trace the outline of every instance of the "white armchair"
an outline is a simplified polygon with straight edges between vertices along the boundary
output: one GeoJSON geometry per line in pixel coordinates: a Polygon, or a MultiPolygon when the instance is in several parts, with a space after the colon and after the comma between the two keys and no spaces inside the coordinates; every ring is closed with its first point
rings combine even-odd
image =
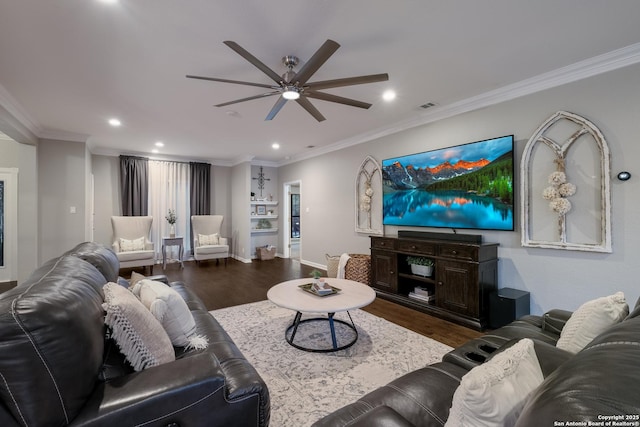
{"type": "Polygon", "coordinates": [[[121,268],[134,267],[150,267],[150,273],[152,271],[155,260],[154,244],[149,239],[153,218],[150,216],[112,216],[111,219],[113,231],[113,240],[112,247],[118,258],[121,268]]]}
{"type": "Polygon", "coordinates": [[[191,216],[194,247],[194,258],[196,262],[204,260],[215,259],[218,264],[220,259],[224,258],[226,266],[229,255],[229,250],[228,239],[220,235],[221,226],[223,219],[223,215],[195,215],[191,216]]]}

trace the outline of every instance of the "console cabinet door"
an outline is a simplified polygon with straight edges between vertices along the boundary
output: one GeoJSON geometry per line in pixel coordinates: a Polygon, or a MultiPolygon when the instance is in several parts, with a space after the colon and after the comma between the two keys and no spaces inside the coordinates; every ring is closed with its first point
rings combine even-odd
{"type": "Polygon", "coordinates": [[[397,255],[392,252],[374,250],[372,253],[373,279],[373,287],[389,292],[397,293],[397,255]]]}
{"type": "Polygon", "coordinates": [[[440,260],[437,264],[436,269],[437,278],[436,283],[436,304],[440,307],[450,311],[474,317],[478,317],[478,297],[477,274],[477,266],[468,263],[444,260],[440,260]]]}

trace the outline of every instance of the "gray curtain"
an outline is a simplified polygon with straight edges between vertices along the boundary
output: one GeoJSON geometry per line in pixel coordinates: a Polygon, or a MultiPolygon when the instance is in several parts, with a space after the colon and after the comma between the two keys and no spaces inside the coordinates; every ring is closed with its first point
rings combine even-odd
{"type": "MultiPolygon", "coordinates": [[[[211,215],[211,164],[206,163],[190,162],[191,181],[190,184],[190,211],[191,215],[211,215]]],[[[193,248],[193,234],[191,234],[190,239],[191,244],[190,247],[193,248]]]]}
{"type": "Polygon", "coordinates": [[[122,215],[127,216],[144,216],[148,215],[148,158],[129,156],[120,156],[120,174],[122,215]]]}

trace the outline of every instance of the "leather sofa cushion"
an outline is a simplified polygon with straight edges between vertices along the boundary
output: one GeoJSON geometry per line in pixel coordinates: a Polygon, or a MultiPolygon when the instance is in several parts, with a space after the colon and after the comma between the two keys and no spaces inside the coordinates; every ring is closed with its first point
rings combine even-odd
{"type": "Polygon", "coordinates": [[[48,262],[34,272],[26,282],[0,295],[0,372],[2,376],[0,383],[0,393],[4,402],[15,418],[25,425],[66,425],[75,417],[93,390],[102,362],[104,343],[104,330],[101,287],[105,282],[104,276],[92,265],[75,256],[64,256],[48,262]]]}
{"type": "Polygon", "coordinates": [[[88,262],[98,269],[105,278],[107,282],[115,282],[118,280],[119,270],[119,262],[117,257],[114,252],[105,246],[94,242],[85,242],[79,244],[74,248],[62,255],[71,255],[82,259],[88,262]]]}

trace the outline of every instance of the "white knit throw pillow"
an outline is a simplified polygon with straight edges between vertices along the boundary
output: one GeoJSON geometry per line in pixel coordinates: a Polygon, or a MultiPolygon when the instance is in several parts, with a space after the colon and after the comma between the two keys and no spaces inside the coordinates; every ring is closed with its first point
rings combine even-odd
{"type": "Polygon", "coordinates": [[[514,425],[523,408],[530,393],[542,383],[544,378],[534,348],[533,341],[529,339],[522,339],[511,347],[496,355],[485,363],[474,368],[462,377],[460,385],[455,391],[449,415],[445,426],[501,427],[514,425]]]}
{"type": "Polygon", "coordinates": [[[115,283],[106,283],[103,288],[105,298],[103,307],[106,312],[105,323],[112,329],[112,337],[133,368],[138,371],[175,360],[175,351],[167,334],[160,323],[134,295],[127,289],[115,283]]]}
{"type": "Polygon", "coordinates": [[[177,347],[184,347],[188,349],[203,349],[207,347],[208,343],[206,337],[197,334],[195,321],[191,312],[187,304],[181,296],[173,289],[164,283],[147,279],[143,279],[137,283],[134,289],[134,294],[138,295],[142,303],[161,324],[167,333],[173,345],[177,347]]]}
{"type": "Polygon", "coordinates": [[[199,246],[218,245],[219,243],[219,234],[217,233],[216,233],[208,235],[198,234],[198,238],[199,246]]]}
{"type": "Polygon", "coordinates": [[[140,251],[145,249],[145,237],[141,237],[136,239],[131,240],[120,238],[120,251],[123,252],[140,251]]]}
{"type": "Polygon", "coordinates": [[[562,330],[558,341],[555,347],[575,353],[580,351],[598,335],[610,327],[623,320],[629,313],[629,308],[623,292],[617,292],[616,294],[592,300],[585,303],[581,306],[572,314],[562,330]]]}

